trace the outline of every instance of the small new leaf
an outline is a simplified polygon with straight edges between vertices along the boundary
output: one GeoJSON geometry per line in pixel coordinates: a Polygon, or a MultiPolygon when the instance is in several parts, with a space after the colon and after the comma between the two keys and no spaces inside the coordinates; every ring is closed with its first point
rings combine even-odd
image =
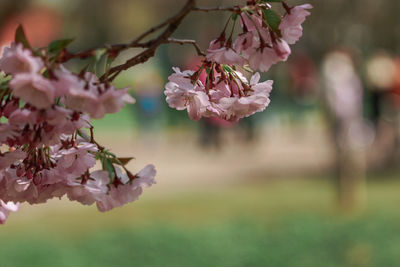
{"type": "Polygon", "coordinates": [[[121,164],[125,165],[129,163],[132,159],[135,159],[132,157],[119,157],[118,160],[121,164]]]}
{"type": "Polygon", "coordinates": [[[279,34],[280,33],[279,26],[281,22],[281,16],[271,9],[267,9],[263,11],[264,17],[266,20],[271,29],[275,32],[279,34]]]}
{"type": "Polygon", "coordinates": [[[223,67],[226,72],[231,73],[233,72],[233,69],[227,65],[224,65],[223,67]]]}
{"type": "Polygon", "coordinates": [[[74,39],[60,39],[62,40],[57,40],[50,43],[48,47],[48,51],[51,53],[57,54],[60,52],[70,44],[70,43],[74,41],[74,39]]]}
{"type": "Polygon", "coordinates": [[[31,47],[27,39],[22,25],[20,24],[17,29],[15,33],[15,42],[17,43],[21,43],[25,48],[29,48],[30,49],[31,47]]]}
{"type": "Polygon", "coordinates": [[[236,21],[238,17],[238,14],[236,13],[235,12],[232,16],[233,21],[236,21]]]}
{"type": "Polygon", "coordinates": [[[112,164],[112,162],[109,158],[105,157],[105,159],[104,157],[102,162],[103,168],[104,171],[105,169],[108,173],[110,178],[111,183],[113,181],[115,176],[115,172],[114,168],[112,164]]]}

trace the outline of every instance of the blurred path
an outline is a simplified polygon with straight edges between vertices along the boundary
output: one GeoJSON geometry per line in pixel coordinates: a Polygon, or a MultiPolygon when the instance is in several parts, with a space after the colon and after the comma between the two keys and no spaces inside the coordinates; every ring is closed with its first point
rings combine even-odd
{"type": "Polygon", "coordinates": [[[165,190],[169,189],[173,191],[193,188],[227,185],[237,183],[246,183],[262,179],[279,178],[283,179],[287,176],[302,176],[312,173],[326,171],[332,164],[332,148],[322,129],[293,128],[282,130],[267,129],[260,135],[260,139],[252,144],[247,144],[237,140],[233,132],[226,132],[224,138],[224,144],[221,150],[205,149],[199,146],[197,133],[191,132],[169,132],[163,135],[156,135],[146,134],[146,136],[139,137],[127,131],[114,133],[98,132],[97,139],[108,147],[119,156],[132,156],[137,157],[127,167],[135,171],[149,163],[154,163],[158,171],[157,178],[158,184],[151,191],[165,190]]]}

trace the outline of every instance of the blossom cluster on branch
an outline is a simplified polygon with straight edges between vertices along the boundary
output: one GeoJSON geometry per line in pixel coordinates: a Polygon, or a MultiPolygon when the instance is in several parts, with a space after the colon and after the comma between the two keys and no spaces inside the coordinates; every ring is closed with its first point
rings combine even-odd
{"type": "Polygon", "coordinates": [[[27,202],[31,204],[43,203],[52,198],[66,195],[69,199],[86,205],[97,204],[99,211],[106,211],[137,199],[144,187],[154,184],[155,168],[151,165],[147,166],[135,175],[125,169],[124,164],[130,159],[120,159],[100,145],[94,140],[92,128],[90,124],[91,118],[99,119],[110,113],[118,112],[127,103],[134,103],[134,99],[127,92],[128,88],[116,89],[112,84],[101,82],[94,73],[86,72],[75,74],[69,71],[61,64],[54,64],[54,57],[47,51],[41,53],[32,50],[18,42],[4,48],[3,56],[0,60],[0,69],[5,75],[1,83],[0,110],[3,120],[0,126],[0,143],[9,149],[0,153],[0,223],[4,223],[9,212],[17,209],[17,203],[27,202]],[[103,170],[91,170],[98,160],[102,162],[103,170]]]}
{"type": "Polygon", "coordinates": [[[38,48],[31,47],[21,25],[16,31],[15,42],[4,48],[0,62],[0,224],[4,223],[9,213],[17,210],[19,203],[39,204],[51,199],[66,196],[69,200],[88,205],[96,204],[100,211],[107,211],[133,201],[140,196],[144,187],[148,187],[155,183],[155,167],[149,164],[135,174],[124,166],[133,158],[119,158],[95,140],[91,119],[101,119],[107,114],[118,112],[124,105],[136,102],[128,93],[128,88],[118,89],[111,83],[121,72],[146,61],[153,56],[160,45],[169,43],[188,44],[193,45],[199,55],[205,57],[196,71],[174,69],[175,73],[170,76],[165,88],[166,100],[170,107],[180,110],[187,110],[190,118],[194,120],[215,116],[233,122],[265,109],[269,105],[273,81],[260,82],[260,75],[257,71],[265,72],[274,64],[287,59],[291,52],[289,45],[294,44],[302,35],[302,25],[312,5],[290,7],[281,0],[253,0],[242,6],[211,8],[197,8],[195,0],[187,0],[186,4],[176,15],[145,32],[130,43],[113,45],[72,53],[67,48],[72,39],[55,40],[46,47],[38,48]],[[207,54],[203,53],[194,40],[181,40],[170,38],[185,17],[192,11],[227,11],[232,13],[221,35],[211,42],[207,54]],[[73,73],[65,67],[65,63],[73,59],[90,60],[95,63],[90,71],[90,64],[78,73],[73,73]],[[113,61],[121,52],[131,48],[143,48],[141,52],[120,65],[113,65],[113,61]],[[287,13],[283,17],[272,9],[271,2],[280,2],[287,13]],[[242,31],[234,41],[233,34],[238,20],[242,31]],[[103,61],[103,73],[96,73],[96,65],[103,61]],[[150,34],[161,31],[157,37],[144,41],[150,34]],[[245,70],[252,74],[249,80],[240,71],[245,70]],[[95,170],[96,161],[101,163],[101,170],[95,170]],[[230,22],[232,22],[230,34],[226,34],[230,22]]]}
{"type": "Polygon", "coordinates": [[[307,11],[313,7],[308,4],[292,7],[281,1],[248,1],[247,6],[234,8],[225,28],[218,38],[212,41],[202,62],[197,71],[181,71],[175,68],[175,73],[170,76],[165,88],[166,100],[170,107],[179,110],[187,109],[190,119],[197,120],[203,117],[218,117],[225,120],[235,121],[264,110],[270,102],[269,96],[272,89],[273,81],[267,81],[259,83],[260,74],[254,71],[267,72],[272,65],[282,61],[286,61],[291,53],[290,45],[295,44],[302,35],[302,24],[310,13],[307,11]],[[287,13],[283,16],[279,15],[268,2],[281,2],[287,13]],[[238,20],[241,27],[241,33],[234,40],[233,33],[238,20]],[[240,68],[252,73],[254,73],[249,82],[241,72],[240,68]],[[226,34],[230,21],[232,25],[230,34],[226,34]],[[204,73],[206,78],[203,83],[199,77],[204,73]]]}

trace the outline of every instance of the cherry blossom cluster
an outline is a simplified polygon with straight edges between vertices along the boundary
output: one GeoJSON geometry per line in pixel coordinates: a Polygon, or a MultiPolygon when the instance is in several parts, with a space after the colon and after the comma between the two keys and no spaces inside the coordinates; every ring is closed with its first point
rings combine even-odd
{"type": "Polygon", "coordinates": [[[127,103],[133,103],[134,99],[128,93],[128,88],[118,89],[106,82],[102,82],[94,73],[84,71],[76,75],[54,60],[60,55],[55,55],[46,50],[34,50],[19,41],[4,49],[0,62],[0,70],[3,74],[0,80],[0,143],[1,147],[0,158],[0,223],[4,223],[9,213],[17,210],[19,203],[39,204],[53,198],[66,196],[72,201],[77,201],[85,205],[91,205],[95,203],[100,211],[106,211],[137,199],[142,192],[143,187],[150,186],[155,183],[155,169],[153,165],[149,165],[134,175],[123,166],[130,160],[125,158],[119,158],[97,143],[93,136],[93,129],[90,123],[92,118],[99,119],[110,113],[118,112],[127,103]],[[101,162],[102,170],[93,170],[97,161],[101,162]]]}
{"type": "Polygon", "coordinates": [[[248,1],[247,6],[239,7],[234,11],[221,35],[210,43],[207,53],[197,71],[186,70],[182,72],[176,68],[165,87],[166,100],[170,107],[179,110],[187,110],[190,118],[197,121],[203,117],[216,117],[231,121],[236,121],[242,118],[250,116],[257,112],[263,111],[268,105],[270,101],[269,96],[272,89],[273,81],[259,82],[261,75],[255,71],[267,72],[272,65],[282,61],[286,61],[291,53],[290,45],[295,44],[302,35],[302,24],[310,13],[312,6],[308,4],[291,7],[282,1],[286,14],[282,16],[277,13],[267,1],[248,1]],[[234,28],[238,20],[242,31],[234,41],[233,37],[234,28]],[[239,70],[243,69],[253,74],[249,82],[239,70]],[[230,21],[234,22],[230,35],[225,34],[230,21]],[[205,81],[199,77],[206,75],[205,81]]]}

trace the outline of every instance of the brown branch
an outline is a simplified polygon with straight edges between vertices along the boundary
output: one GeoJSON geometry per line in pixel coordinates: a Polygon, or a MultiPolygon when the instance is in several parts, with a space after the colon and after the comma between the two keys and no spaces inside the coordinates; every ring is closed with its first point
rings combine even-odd
{"type": "Polygon", "coordinates": [[[238,12],[240,11],[240,7],[237,6],[233,7],[211,7],[213,8],[197,7],[197,6],[192,9],[194,11],[210,12],[215,11],[225,11],[234,12],[238,12]]]}
{"type": "Polygon", "coordinates": [[[162,24],[168,25],[166,29],[156,38],[144,44],[149,47],[144,51],[132,58],[128,60],[123,64],[114,67],[109,70],[106,74],[101,77],[101,81],[107,80],[111,81],[116,78],[117,75],[124,70],[126,70],[133,66],[143,63],[147,61],[152,57],[153,57],[157,48],[164,43],[168,42],[168,38],[175,32],[179,25],[182,21],[192,10],[195,4],[195,0],[188,0],[185,6],[173,17],[168,20],[162,24]]]}
{"type": "MultiPolygon", "coordinates": [[[[160,45],[168,43],[187,44],[191,44],[195,48],[198,55],[205,56],[205,55],[194,40],[183,40],[171,38],[171,36],[176,30],[186,16],[192,11],[201,11],[205,12],[214,11],[221,11],[240,12],[240,6],[228,7],[202,8],[195,5],[196,0],[187,0],[185,6],[174,16],[148,30],[129,43],[123,44],[119,44],[104,46],[107,50],[106,52],[110,57],[115,58],[124,50],[131,48],[142,48],[146,49],[123,64],[115,66],[108,70],[100,79],[102,81],[113,81],[121,72],[139,64],[144,63],[154,56],[157,49],[160,45]],[[165,28],[163,32],[158,36],[146,42],[140,42],[146,37],[162,29],[165,28]]],[[[63,63],[74,58],[85,59],[94,56],[98,48],[94,48],[73,54],[66,50],[65,49],[56,62],[63,63]]]]}
{"type": "Polygon", "coordinates": [[[205,56],[207,55],[203,52],[202,51],[195,40],[182,39],[168,38],[167,43],[174,43],[182,45],[187,44],[188,44],[192,45],[195,49],[198,55],[201,56],[205,56]]]}

